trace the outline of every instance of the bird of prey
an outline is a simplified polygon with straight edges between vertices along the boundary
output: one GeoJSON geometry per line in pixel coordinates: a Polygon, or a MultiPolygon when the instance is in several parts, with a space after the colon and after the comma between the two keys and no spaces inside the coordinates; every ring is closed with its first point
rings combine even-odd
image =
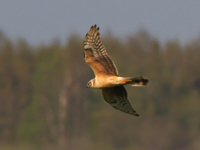
{"type": "Polygon", "coordinates": [[[109,55],[108,55],[104,46],[101,41],[100,36],[99,29],[96,25],[92,25],[90,29],[86,35],[84,39],[84,55],[86,63],[90,66],[96,76],[87,83],[87,87],[93,88],[97,88],[102,89],[102,94],[106,102],[107,102],[113,107],[121,111],[135,116],[139,116],[139,115],[132,107],[127,97],[128,97],[127,94],[126,90],[123,85],[127,85],[128,84],[134,86],[145,86],[147,85],[149,81],[145,78],[141,76],[142,77],[120,77],[118,73],[118,71],[113,61],[109,55]]]}

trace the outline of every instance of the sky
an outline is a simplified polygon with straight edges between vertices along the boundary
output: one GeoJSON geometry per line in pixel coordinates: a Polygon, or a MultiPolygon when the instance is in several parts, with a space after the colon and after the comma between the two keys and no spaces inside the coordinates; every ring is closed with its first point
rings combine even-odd
{"type": "Polygon", "coordinates": [[[38,44],[42,42],[50,42],[53,38],[58,38],[62,41],[65,41],[67,37],[73,33],[77,33],[84,38],[84,36],[92,25],[97,24],[100,28],[101,34],[105,34],[109,30],[116,36],[123,37],[137,32],[139,29],[144,28],[152,35],[162,42],[164,42],[176,38],[182,43],[184,43],[195,38],[200,37],[200,0],[125,0],[52,0],[17,0],[13,1],[5,0],[0,0],[0,30],[7,36],[14,40],[20,37],[25,38],[30,44],[38,44]]]}

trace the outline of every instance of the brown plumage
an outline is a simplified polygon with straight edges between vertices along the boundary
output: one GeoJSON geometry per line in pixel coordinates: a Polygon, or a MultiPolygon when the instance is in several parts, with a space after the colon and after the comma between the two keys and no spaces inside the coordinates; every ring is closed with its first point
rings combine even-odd
{"type": "Polygon", "coordinates": [[[132,115],[139,116],[133,108],[127,98],[127,93],[123,85],[129,84],[133,86],[144,86],[148,84],[148,79],[147,79],[143,77],[137,77],[133,78],[129,77],[119,77],[118,71],[114,63],[110,57],[107,53],[105,48],[100,39],[99,27],[98,29],[95,25],[90,28],[84,39],[84,55],[86,63],[91,67],[95,75],[95,78],[89,81],[87,85],[87,87],[95,88],[99,88],[102,89],[102,93],[104,98],[110,105],[119,110],[132,115]]]}

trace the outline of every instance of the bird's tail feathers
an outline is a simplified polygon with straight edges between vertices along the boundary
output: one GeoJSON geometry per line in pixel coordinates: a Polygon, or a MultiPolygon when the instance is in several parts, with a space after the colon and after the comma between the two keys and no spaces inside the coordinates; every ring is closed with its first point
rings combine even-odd
{"type": "Polygon", "coordinates": [[[128,84],[132,86],[147,86],[149,84],[149,80],[141,76],[142,77],[128,77],[124,79],[127,79],[126,84],[128,84]]]}

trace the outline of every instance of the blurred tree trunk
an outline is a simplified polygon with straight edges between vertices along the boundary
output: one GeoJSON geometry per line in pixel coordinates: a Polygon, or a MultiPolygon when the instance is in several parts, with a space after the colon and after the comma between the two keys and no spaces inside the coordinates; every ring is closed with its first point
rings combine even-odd
{"type": "Polygon", "coordinates": [[[78,149],[82,149],[84,145],[88,143],[82,142],[84,138],[83,138],[87,132],[88,109],[88,94],[86,91],[85,84],[86,86],[88,75],[88,70],[89,68],[85,62],[84,59],[83,55],[82,40],[80,40],[75,36],[73,37],[69,39],[69,43],[67,47],[69,59],[68,60],[68,69],[66,77],[66,85],[67,83],[66,96],[68,101],[67,104],[67,117],[66,121],[67,125],[66,124],[67,128],[66,136],[68,140],[69,144],[68,150],[69,149],[75,149],[78,145],[78,149]]]}
{"type": "MultiPolygon", "coordinates": [[[[59,99],[58,118],[58,145],[60,149],[61,149],[67,146],[67,144],[69,144],[66,134],[67,134],[66,126],[66,122],[68,118],[68,114],[67,112],[69,105],[68,106],[69,101],[69,97],[70,93],[68,90],[68,89],[71,85],[72,84],[72,80],[71,76],[68,75],[68,77],[64,79],[64,82],[62,87],[60,91],[59,99]]],[[[67,75],[69,73],[66,73],[66,77],[67,75]]]]}

